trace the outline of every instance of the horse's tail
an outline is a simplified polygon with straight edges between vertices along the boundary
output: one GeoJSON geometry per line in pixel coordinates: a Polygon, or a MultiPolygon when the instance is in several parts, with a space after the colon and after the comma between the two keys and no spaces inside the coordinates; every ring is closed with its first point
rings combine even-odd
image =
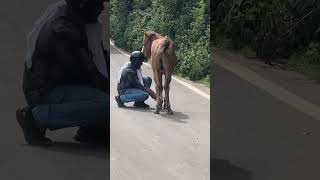
{"type": "Polygon", "coordinates": [[[162,53],[167,49],[168,49],[169,45],[170,45],[170,41],[169,37],[165,36],[165,39],[160,46],[157,51],[156,56],[157,57],[159,57],[161,54],[162,53]]]}

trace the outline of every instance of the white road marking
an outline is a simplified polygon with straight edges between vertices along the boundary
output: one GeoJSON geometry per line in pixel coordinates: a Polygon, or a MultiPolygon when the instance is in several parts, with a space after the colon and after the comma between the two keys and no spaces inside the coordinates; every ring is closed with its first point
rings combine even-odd
{"type": "MultiPolygon", "coordinates": [[[[210,100],[210,95],[204,92],[197,88],[186,82],[181,80],[174,76],[172,76],[172,80],[173,79],[182,85],[188,88],[194,92],[200,95],[208,100],[210,100]]],[[[120,52],[128,57],[130,57],[130,55],[129,55],[120,49],[115,46],[113,42],[110,41],[110,45],[112,46],[120,52]]],[[[151,67],[148,63],[144,63],[146,66],[151,67]]]]}
{"type": "Polygon", "coordinates": [[[231,62],[224,58],[221,57],[213,59],[217,65],[219,65],[229,71],[238,76],[242,79],[247,81],[256,86],[262,89],[283,102],[308,115],[312,117],[317,120],[320,120],[320,107],[314,104],[309,102],[298,96],[281,87],[273,82],[266,79],[265,79],[258,74],[251,70],[243,66],[238,63],[231,62]]]}

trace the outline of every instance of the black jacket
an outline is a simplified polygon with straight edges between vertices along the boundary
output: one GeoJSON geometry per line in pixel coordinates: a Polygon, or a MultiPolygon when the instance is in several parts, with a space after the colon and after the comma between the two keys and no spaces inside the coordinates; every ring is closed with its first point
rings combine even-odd
{"type": "MultiPolygon", "coordinates": [[[[99,89],[108,93],[109,89],[109,80],[104,77],[97,69],[92,59],[92,54],[88,47],[87,36],[85,30],[85,24],[73,13],[65,6],[64,10],[51,21],[46,23],[41,30],[38,37],[34,53],[32,57],[32,67],[30,70],[25,66],[23,82],[23,90],[28,103],[33,105],[40,104],[52,89],[59,86],[68,85],[83,85],[99,89]]],[[[109,55],[107,51],[105,51],[105,57],[108,71],[109,73],[109,55]]]]}
{"type": "Polygon", "coordinates": [[[127,89],[134,88],[144,90],[144,86],[141,85],[137,75],[137,70],[130,62],[129,65],[124,69],[123,70],[121,76],[120,81],[117,86],[117,88],[119,95],[122,95],[127,89]]]}

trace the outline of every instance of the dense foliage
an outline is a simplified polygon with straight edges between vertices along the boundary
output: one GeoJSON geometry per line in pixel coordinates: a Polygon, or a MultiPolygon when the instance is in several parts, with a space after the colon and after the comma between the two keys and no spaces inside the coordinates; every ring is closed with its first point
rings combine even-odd
{"type": "Polygon", "coordinates": [[[142,49],[144,31],[152,30],[164,35],[168,35],[175,42],[177,50],[178,64],[176,68],[176,72],[193,80],[198,80],[208,77],[210,73],[210,58],[209,35],[209,15],[208,0],[112,0],[111,17],[111,37],[115,42],[115,44],[130,51],[142,49]]]}
{"type": "MultiPolygon", "coordinates": [[[[226,47],[236,49],[249,49],[258,57],[275,59],[280,58],[285,58],[287,63],[293,66],[301,69],[305,72],[311,70],[320,72],[319,46],[320,46],[320,0],[214,0],[211,5],[212,35],[212,41],[214,46],[226,47]]],[[[320,73],[313,74],[320,77],[320,73]]]]}

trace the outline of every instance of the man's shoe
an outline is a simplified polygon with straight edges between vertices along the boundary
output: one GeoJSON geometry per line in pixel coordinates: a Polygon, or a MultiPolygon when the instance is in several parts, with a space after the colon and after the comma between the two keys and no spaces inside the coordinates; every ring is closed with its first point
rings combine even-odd
{"type": "Polygon", "coordinates": [[[150,106],[144,102],[135,102],[134,105],[136,107],[145,108],[149,108],[150,106]]]}
{"type": "Polygon", "coordinates": [[[108,140],[106,131],[101,129],[89,128],[80,127],[77,132],[77,133],[74,138],[77,142],[82,143],[100,145],[106,145],[108,144],[108,140]]]}
{"type": "Polygon", "coordinates": [[[124,102],[121,101],[120,96],[115,96],[115,99],[117,103],[118,107],[125,107],[124,102]]]}
{"type": "Polygon", "coordinates": [[[48,146],[52,145],[52,141],[49,138],[45,137],[45,132],[41,132],[40,128],[37,127],[34,121],[30,108],[26,107],[24,108],[20,108],[16,110],[16,118],[18,123],[22,129],[24,136],[25,139],[28,144],[33,145],[48,146]]]}
{"type": "Polygon", "coordinates": [[[29,143],[30,145],[41,146],[46,146],[44,147],[52,146],[53,144],[52,140],[48,138],[43,135],[34,137],[30,140],[29,140],[28,144],[29,143]]]}

